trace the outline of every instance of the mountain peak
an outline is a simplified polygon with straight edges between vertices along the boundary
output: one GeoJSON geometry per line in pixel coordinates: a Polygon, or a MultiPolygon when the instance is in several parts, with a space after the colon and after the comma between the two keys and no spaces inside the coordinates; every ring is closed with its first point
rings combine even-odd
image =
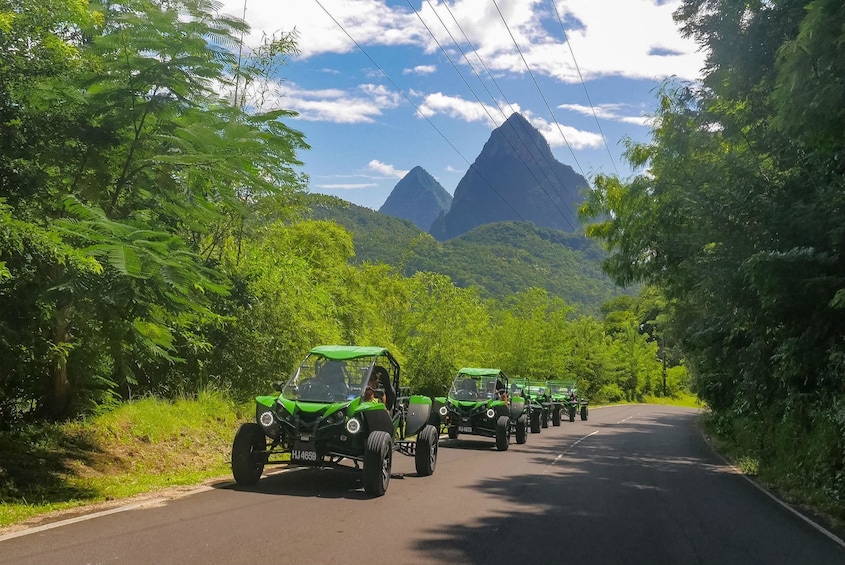
{"type": "Polygon", "coordinates": [[[570,167],[556,160],[547,141],[520,113],[514,113],[500,126],[493,131],[475,161],[457,186],[451,208],[432,225],[431,232],[437,239],[445,240],[455,237],[483,224],[501,221],[529,221],[540,227],[547,227],[568,232],[580,232],[576,210],[584,198],[579,191],[588,185],[587,181],[570,167]]]}
{"type": "Polygon", "coordinates": [[[424,169],[420,166],[415,166],[398,182],[378,211],[391,216],[409,220],[423,231],[428,231],[437,217],[449,209],[453,197],[424,169]]]}

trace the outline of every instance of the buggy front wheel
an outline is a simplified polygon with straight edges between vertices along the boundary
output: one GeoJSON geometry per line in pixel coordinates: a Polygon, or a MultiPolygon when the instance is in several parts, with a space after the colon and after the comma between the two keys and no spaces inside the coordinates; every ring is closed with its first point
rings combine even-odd
{"type": "Polygon", "coordinates": [[[363,485],[366,493],[375,496],[383,496],[387,489],[391,475],[393,446],[390,434],[383,431],[374,431],[367,437],[363,465],[363,485]]]}
{"type": "Polygon", "coordinates": [[[510,420],[508,416],[500,416],[497,421],[496,428],[496,434],[495,438],[496,444],[496,448],[500,451],[508,450],[510,430],[510,420]]]}
{"type": "Polygon", "coordinates": [[[267,458],[266,451],[266,441],[263,429],[256,423],[243,423],[238,430],[233,441],[231,456],[231,466],[234,479],[240,485],[253,485],[260,479],[267,458]]]}
{"type": "Polygon", "coordinates": [[[438,448],[439,435],[436,428],[432,425],[428,425],[418,434],[415,447],[415,465],[418,475],[423,476],[428,476],[433,474],[436,464],[438,448]]]}

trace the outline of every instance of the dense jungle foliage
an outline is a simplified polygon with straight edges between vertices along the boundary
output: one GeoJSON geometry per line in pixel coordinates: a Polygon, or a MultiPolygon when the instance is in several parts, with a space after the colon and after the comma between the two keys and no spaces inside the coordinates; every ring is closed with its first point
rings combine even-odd
{"type": "Polygon", "coordinates": [[[528,222],[499,222],[480,226],[460,236],[440,243],[408,221],[384,215],[363,207],[330,197],[312,196],[314,218],[337,222],[352,233],[355,250],[354,262],[382,262],[395,266],[407,277],[419,272],[437,272],[449,276],[453,283],[462,288],[476,287],[483,297],[501,299],[528,288],[543,288],[551,295],[563,299],[580,313],[598,315],[601,304],[626,292],[615,284],[601,269],[601,261],[606,255],[597,243],[580,235],[547,228],[539,228],[528,222]]]}
{"type": "Polygon", "coordinates": [[[711,427],[754,463],[757,473],[789,490],[812,489],[845,519],[845,79],[845,3],[839,0],[741,2],[734,0],[686,0],[675,15],[684,32],[698,40],[708,55],[703,84],[667,83],[661,94],[650,144],[629,144],[626,157],[643,172],[629,179],[600,176],[581,218],[605,218],[589,227],[589,234],[604,241],[611,253],[604,266],[620,285],[637,281],[657,287],[667,297],[666,328],[684,353],[697,393],[712,409],[711,427]]]}
{"type": "Polygon", "coordinates": [[[382,262],[355,263],[352,234],[336,223],[311,219],[305,205],[308,179],[295,172],[307,145],[304,134],[285,125],[292,113],[264,106],[286,59],[297,53],[294,35],[269,36],[260,46],[239,45],[247,30],[242,21],[214,14],[215,3],[205,0],[130,0],[89,5],[77,0],[1,0],[0,9],[0,271],[0,430],[13,428],[23,421],[60,421],[81,415],[105,412],[120,402],[152,395],[168,399],[218,389],[240,400],[268,390],[271,381],[285,377],[311,346],[324,343],[378,344],[391,348],[402,362],[404,378],[419,391],[438,394],[461,365],[498,366],[513,376],[577,378],[592,400],[636,399],[645,394],[672,394],[685,386],[686,373],[677,354],[665,368],[658,343],[662,299],[652,292],[607,306],[606,317],[575,315],[572,305],[540,288],[526,288],[497,300],[481,297],[476,289],[457,287],[447,275],[422,270],[409,277],[382,262]]]}

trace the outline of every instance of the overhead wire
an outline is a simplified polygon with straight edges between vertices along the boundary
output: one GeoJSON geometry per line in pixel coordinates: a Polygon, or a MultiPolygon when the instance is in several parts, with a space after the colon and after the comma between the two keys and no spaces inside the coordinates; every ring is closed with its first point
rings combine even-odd
{"type": "MultiPolygon", "coordinates": [[[[476,57],[486,72],[489,79],[497,88],[499,93],[511,110],[511,114],[517,113],[513,106],[508,100],[506,96],[470,40],[463,28],[449,7],[448,3],[444,1],[443,5],[446,9],[471,50],[475,53],[476,57]]],[[[503,116],[507,118],[506,114],[494,95],[490,91],[486,84],[479,75],[466,53],[454,37],[446,24],[440,17],[430,0],[426,1],[452,40],[455,46],[461,53],[464,59],[483,87],[503,116]]],[[[521,122],[523,131],[532,142],[538,153],[542,158],[555,180],[560,184],[564,184],[563,180],[559,177],[555,169],[554,164],[559,164],[555,159],[553,164],[549,162],[549,157],[546,151],[543,151],[538,142],[536,136],[530,134],[526,129],[525,123],[521,122]]],[[[540,162],[536,160],[527,145],[524,138],[517,131],[512,122],[507,122],[516,137],[521,143],[531,157],[536,163],[547,179],[552,180],[547,171],[543,170],[540,162]]],[[[558,208],[561,215],[567,222],[574,231],[576,227],[569,221],[567,216],[558,208]]],[[[569,206],[562,200],[570,214],[574,217],[575,215],[569,206]]],[[[557,207],[557,205],[548,193],[545,193],[552,203],[557,207]]],[[[542,190],[542,182],[535,177],[542,190]]],[[[516,149],[511,143],[511,148],[516,149]]]]}
{"type": "MultiPolygon", "coordinates": [[[[470,85],[450,56],[421,15],[414,7],[409,0],[407,2],[427,31],[456,72],[487,114],[493,124],[497,125],[495,120],[476,92],[470,85]]],[[[520,141],[530,157],[535,161],[540,170],[552,185],[556,179],[558,183],[563,184],[560,178],[555,174],[554,170],[548,162],[545,154],[539,146],[534,136],[528,136],[533,142],[539,153],[555,177],[554,181],[542,167],[540,161],[534,156],[523,138],[516,130],[512,122],[505,120],[514,133],[516,139],[520,141]]],[[[574,212],[567,206],[570,215],[565,214],[560,208],[554,198],[546,191],[542,180],[538,178],[533,169],[523,161],[525,168],[534,179],[541,190],[560,214],[561,218],[567,223],[572,230],[577,231],[569,216],[574,217],[574,212]]],[[[463,56],[470,68],[479,80],[501,113],[505,117],[505,113],[477,73],[463,50],[457,42],[451,32],[428,0],[426,0],[437,18],[463,56]]],[[[518,150],[509,137],[503,134],[504,138],[514,151],[518,150]]],[[[565,199],[559,198],[563,202],[566,207],[565,199]]]]}
{"type": "MultiPolygon", "coordinates": [[[[525,220],[522,216],[496,189],[491,182],[478,172],[464,155],[390,76],[350,34],[319,0],[315,0],[320,7],[405,99],[414,107],[417,114],[424,118],[467,164],[520,219],[525,220]]],[[[527,71],[539,93],[575,163],[584,178],[587,178],[553,111],[548,102],[496,0],[492,1],[527,71]]],[[[407,0],[408,4],[459,76],[482,107],[494,125],[498,126],[490,111],[463,75],[435,35],[411,3],[407,0]]],[[[426,1],[467,63],[504,118],[506,115],[500,104],[490,91],[449,29],[429,0],[426,1]]],[[[494,84],[514,114],[514,107],[507,99],[502,90],[449,7],[445,0],[443,4],[494,84]]],[[[566,222],[575,229],[568,217],[574,214],[559,193],[559,198],[570,213],[565,214],[545,189],[542,182],[526,164],[527,169],[566,222]]],[[[571,45],[569,49],[603,140],[605,147],[610,155],[609,148],[596,114],[571,45]]],[[[515,135],[548,180],[549,174],[542,167],[526,144],[524,138],[517,133],[512,124],[508,122],[515,135]]],[[[528,135],[558,182],[563,185],[553,166],[549,164],[546,156],[537,143],[535,136],[528,135]]],[[[555,4],[555,12],[567,43],[569,44],[560,14],[555,4]]],[[[508,136],[504,136],[507,142],[516,150],[508,136]]],[[[611,154],[611,164],[617,169],[611,154]]]]}
{"type": "Polygon", "coordinates": [[[496,0],[492,1],[520,56],[520,57],[537,89],[557,128],[564,142],[567,146],[578,169],[584,178],[587,178],[575,154],[553,112],[539,84],[515,38],[503,14],[500,9],[496,0]]]}
{"type": "MultiPolygon", "coordinates": [[[[416,112],[430,124],[438,133],[456,152],[467,164],[469,169],[473,169],[469,161],[463,154],[429,118],[425,114],[419,107],[390,76],[349,33],[345,28],[327,9],[320,0],[314,0],[320,7],[341,30],[386,78],[401,95],[414,107],[416,112]]],[[[476,173],[511,210],[521,221],[527,221],[493,186],[482,174],[475,170],[476,173]]]]}
{"type": "Polygon", "coordinates": [[[619,177],[619,173],[614,159],[607,143],[607,141],[598,118],[592,101],[572,47],[571,40],[569,39],[555,0],[552,0],[552,2],[557,19],[560,25],[564,40],[569,49],[573,62],[581,83],[584,89],[585,95],[589,104],[604,144],[617,177],[619,177]]]}

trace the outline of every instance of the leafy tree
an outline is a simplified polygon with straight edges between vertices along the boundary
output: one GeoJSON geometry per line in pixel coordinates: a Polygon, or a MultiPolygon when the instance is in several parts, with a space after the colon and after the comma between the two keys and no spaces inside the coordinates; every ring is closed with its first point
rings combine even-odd
{"type": "Polygon", "coordinates": [[[406,361],[406,373],[417,391],[431,395],[442,395],[446,386],[461,366],[478,366],[485,358],[482,347],[488,330],[489,316],[475,291],[455,287],[449,278],[443,275],[421,272],[408,279],[409,287],[407,309],[399,322],[397,345],[403,351],[406,361]]]}
{"type": "Polygon", "coordinates": [[[675,15],[685,33],[696,38],[709,53],[702,85],[667,84],[661,93],[652,143],[628,145],[627,158],[645,173],[626,181],[600,175],[589,201],[582,210],[584,217],[598,219],[587,232],[604,241],[611,253],[604,267],[619,284],[642,282],[662,289],[670,307],[671,325],[656,317],[658,332],[676,339],[694,376],[696,389],[721,422],[734,422],[756,442],[755,453],[765,471],[776,460],[804,461],[803,446],[815,444],[814,437],[835,438],[829,431],[838,425],[839,439],[827,451],[829,457],[812,456],[812,476],[821,477],[821,488],[841,500],[845,493],[843,443],[845,421],[835,415],[840,412],[845,335],[842,319],[845,274],[843,201],[845,136],[842,129],[844,8],[840,2],[826,0],[747,3],[734,0],[686,0],[675,15]]]}
{"type": "MultiPolygon", "coordinates": [[[[73,2],[74,13],[59,2],[47,2],[15,38],[21,51],[35,33],[68,62],[64,70],[46,55],[47,64],[30,69],[17,61],[1,71],[11,79],[3,100],[3,189],[14,220],[54,233],[59,242],[97,261],[98,268],[79,271],[62,258],[45,256],[36,265],[18,249],[3,250],[7,267],[29,260],[29,269],[10,270],[16,282],[8,294],[39,323],[31,329],[49,351],[50,367],[31,372],[23,356],[12,362],[15,379],[22,380],[41,374],[46,386],[28,386],[27,398],[52,417],[62,417],[77,409],[91,391],[128,394],[133,387],[155,391],[165,384],[169,368],[193,349],[209,347],[195,329],[214,317],[207,297],[225,289],[225,279],[202,262],[217,255],[225,242],[219,228],[230,219],[253,216],[254,204],[301,189],[294,152],[305,147],[302,136],[279,121],[289,112],[250,113],[222,101],[212,87],[227,82],[236,60],[229,49],[237,44],[235,34],[247,30],[242,21],[212,15],[213,4],[204,0],[166,1],[131,0],[117,4],[105,3],[92,13],[73,2]],[[20,138],[30,139],[16,152],[4,151],[20,138]]],[[[15,2],[0,20],[5,26],[33,13],[15,2]]],[[[242,224],[232,222],[231,234],[242,224]]]]}

